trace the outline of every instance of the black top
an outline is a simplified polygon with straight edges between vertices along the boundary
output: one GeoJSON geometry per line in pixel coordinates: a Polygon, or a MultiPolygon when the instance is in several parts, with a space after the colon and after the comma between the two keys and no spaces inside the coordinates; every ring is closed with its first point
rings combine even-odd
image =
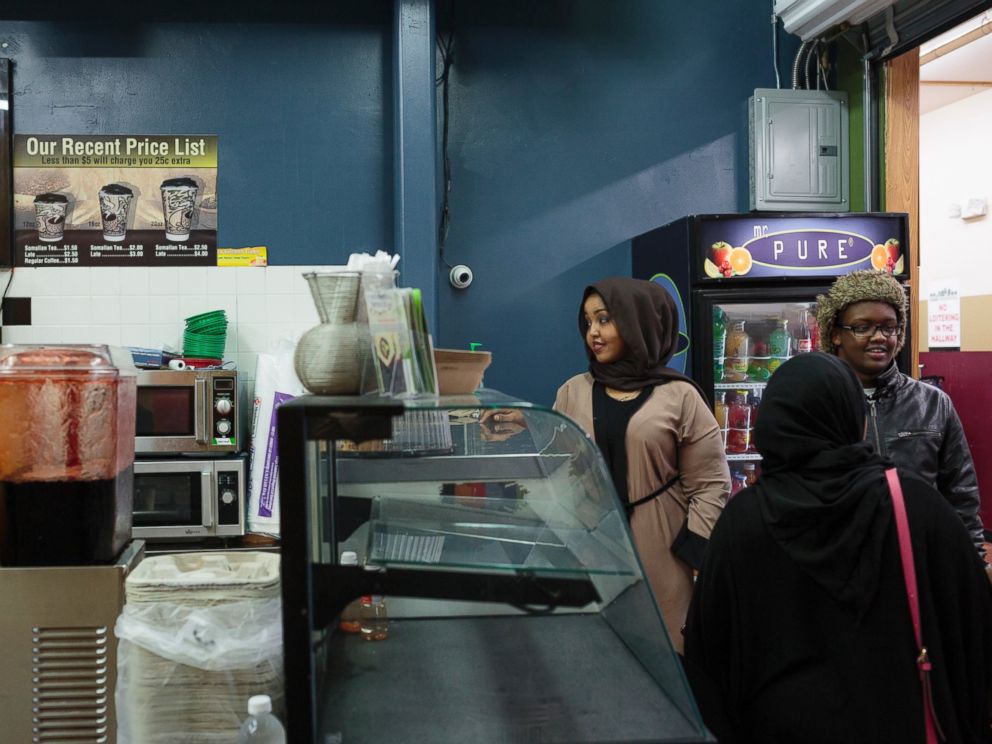
{"type": "MultiPolygon", "coordinates": [[[[706,724],[723,744],[797,742],[816,744],[897,742],[901,744],[923,744],[924,734],[921,689],[915,662],[917,654],[903,577],[896,529],[891,522],[882,539],[877,589],[861,616],[849,604],[839,601],[784,550],[767,527],[756,488],[742,490],[728,505],[714,528],[690,608],[686,631],[686,668],[706,724]]],[[[933,664],[932,681],[937,714],[948,742],[989,742],[989,697],[992,668],[992,601],[989,584],[960,519],[934,489],[904,472],[901,476],[911,534],[917,577],[923,639],[933,664]]]]}
{"type": "MultiPolygon", "coordinates": [[[[593,386],[593,410],[594,438],[604,457],[621,503],[626,504],[632,499],[628,492],[627,477],[628,464],[626,450],[626,432],[631,419],[647,400],[653,388],[649,386],[642,389],[636,397],[628,401],[620,401],[610,397],[601,383],[595,382],[593,386]]],[[[635,500],[645,494],[633,494],[635,500]]]]}

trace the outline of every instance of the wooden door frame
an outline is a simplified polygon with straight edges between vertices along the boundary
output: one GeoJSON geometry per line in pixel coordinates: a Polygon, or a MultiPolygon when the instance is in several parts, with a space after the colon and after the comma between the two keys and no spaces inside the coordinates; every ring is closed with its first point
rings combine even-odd
{"type": "Polygon", "coordinates": [[[885,61],[882,65],[884,112],[883,156],[884,160],[884,210],[909,213],[909,244],[907,256],[910,268],[910,330],[912,366],[910,372],[916,378],[919,374],[920,329],[927,326],[920,323],[919,224],[920,115],[919,110],[919,48],[915,48],[899,56],[885,61]]]}

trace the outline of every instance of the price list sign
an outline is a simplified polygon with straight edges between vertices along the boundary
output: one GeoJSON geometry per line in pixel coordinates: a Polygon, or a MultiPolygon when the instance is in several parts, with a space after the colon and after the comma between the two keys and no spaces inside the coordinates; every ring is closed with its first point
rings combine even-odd
{"type": "Polygon", "coordinates": [[[207,135],[18,135],[14,136],[14,172],[15,266],[212,266],[217,264],[217,136],[207,135]]]}

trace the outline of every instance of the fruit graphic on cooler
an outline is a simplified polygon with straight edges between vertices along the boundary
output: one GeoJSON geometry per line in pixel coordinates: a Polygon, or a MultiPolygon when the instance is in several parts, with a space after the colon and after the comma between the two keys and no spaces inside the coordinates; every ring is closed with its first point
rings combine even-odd
{"type": "Polygon", "coordinates": [[[707,277],[712,278],[719,278],[724,277],[722,273],[714,263],[707,257],[704,261],[704,271],[707,277]]]}
{"type": "Polygon", "coordinates": [[[749,250],[743,247],[737,247],[732,250],[728,259],[734,275],[743,275],[748,273],[752,267],[752,257],[749,250]]]}
{"type": "Polygon", "coordinates": [[[877,270],[885,270],[888,259],[888,253],[884,245],[880,244],[876,244],[872,250],[870,257],[872,267],[877,270]]]}
{"type": "Polygon", "coordinates": [[[895,238],[891,238],[886,241],[885,246],[888,255],[887,266],[890,273],[902,273],[904,266],[903,258],[899,241],[895,238]]]}
{"type": "Polygon", "coordinates": [[[876,244],[872,250],[870,258],[872,267],[878,270],[890,273],[902,273],[904,266],[903,258],[899,241],[894,238],[890,238],[883,244],[876,244]]]}
{"type": "Polygon", "coordinates": [[[729,259],[734,247],[724,241],[719,241],[712,244],[711,249],[712,261],[722,275],[727,277],[731,276],[731,265],[729,259]]]}
{"type": "Polygon", "coordinates": [[[734,247],[724,241],[719,241],[712,244],[711,249],[711,257],[704,259],[704,271],[709,278],[729,278],[733,276],[745,274],[752,268],[752,258],[750,252],[744,247],[734,247]]]}

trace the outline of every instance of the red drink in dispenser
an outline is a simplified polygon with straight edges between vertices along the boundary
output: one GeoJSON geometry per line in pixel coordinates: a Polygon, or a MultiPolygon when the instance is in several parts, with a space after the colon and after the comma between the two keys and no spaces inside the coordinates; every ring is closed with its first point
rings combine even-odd
{"type": "Polygon", "coordinates": [[[112,562],[131,538],[136,410],[136,377],[130,354],[104,346],[76,346],[52,347],[13,346],[0,349],[0,566],[70,565],[112,562]]]}

